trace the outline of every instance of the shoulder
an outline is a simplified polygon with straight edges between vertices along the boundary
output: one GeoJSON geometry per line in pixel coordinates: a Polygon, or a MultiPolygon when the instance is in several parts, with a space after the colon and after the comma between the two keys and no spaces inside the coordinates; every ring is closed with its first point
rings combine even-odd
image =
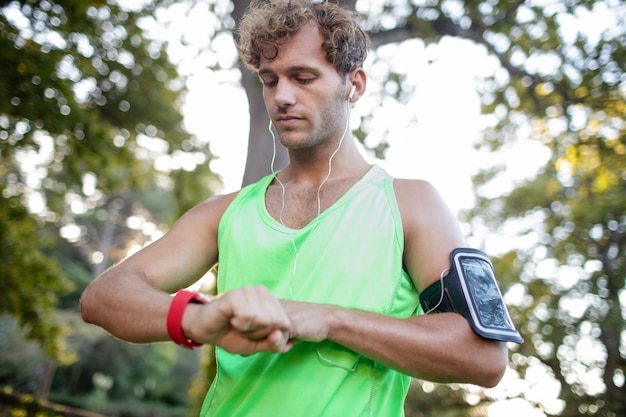
{"type": "Polygon", "coordinates": [[[410,195],[417,195],[425,193],[437,193],[435,187],[429,182],[424,180],[416,179],[394,178],[394,187],[395,191],[403,196],[410,195]]]}
{"type": "Polygon", "coordinates": [[[457,235],[459,226],[456,218],[450,210],[438,191],[432,184],[427,181],[415,179],[394,179],[394,190],[403,225],[405,240],[409,242],[417,237],[431,239],[441,234],[452,234],[457,235]]]}
{"type": "Polygon", "coordinates": [[[423,217],[428,217],[430,211],[437,211],[443,208],[447,210],[447,206],[438,191],[432,184],[427,181],[418,179],[399,179],[395,178],[393,182],[394,190],[400,211],[403,217],[410,217],[417,221],[423,217]]]}
{"type": "Polygon", "coordinates": [[[171,292],[189,285],[196,281],[217,262],[217,228],[222,215],[237,193],[212,197],[198,204],[183,214],[163,236],[125,260],[124,263],[142,274],[149,283],[156,288],[166,289],[171,292]]]}
{"type": "Polygon", "coordinates": [[[202,202],[188,211],[180,220],[188,221],[188,218],[199,221],[206,226],[210,226],[211,230],[217,231],[221,219],[233,202],[240,201],[247,198],[251,198],[260,193],[264,193],[274,174],[269,174],[258,181],[247,185],[235,192],[213,196],[202,202]]]}
{"type": "Polygon", "coordinates": [[[206,244],[217,240],[217,235],[219,224],[224,213],[231,203],[237,197],[238,191],[233,193],[213,196],[196,205],[183,214],[172,226],[165,237],[183,237],[197,245],[206,244]]]}
{"type": "Polygon", "coordinates": [[[239,193],[239,191],[231,193],[213,196],[196,205],[187,212],[179,219],[177,223],[193,223],[197,225],[199,223],[208,226],[214,226],[216,229],[222,216],[226,210],[239,193]]]}

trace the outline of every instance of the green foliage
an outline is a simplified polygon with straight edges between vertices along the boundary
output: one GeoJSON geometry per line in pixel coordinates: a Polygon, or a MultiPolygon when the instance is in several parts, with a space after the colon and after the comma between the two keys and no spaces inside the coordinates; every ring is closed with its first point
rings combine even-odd
{"type": "MultiPolygon", "coordinates": [[[[51,239],[46,239],[37,221],[31,217],[16,197],[0,199],[0,240],[3,244],[0,253],[0,300],[0,315],[13,314],[28,331],[29,336],[40,343],[51,356],[59,354],[56,338],[61,330],[51,319],[50,312],[57,302],[58,295],[68,291],[72,284],[64,278],[57,263],[43,254],[44,245],[50,244],[51,239]]],[[[0,184],[0,192],[4,188],[0,184]]]]}
{"type": "Polygon", "coordinates": [[[179,109],[184,84],[167,55],[164,43],[144,37],[142,24],[164,1],[156,1],[134,10],[103,0],[89,2],[79,1],[22,0],[0,2],[0,192],[0,245],[2,249],[2,313],[15,314],[33,339],[41,342],[52,357],[59,357],[55,343],[60,327],[54,323],[52,309],[65,291],[64,306],[76,308],[77,296],[91,278],[126,255],[122,242],[134,241],[143,245],[186,209],[210,195],[210,188],[217,180],[207,167],[212,155],[205,145],[184,130],[179,109]],[[160,157],[173,161],[190,154],[200,169],[180,168],[173,164],[160,170],[154,169],[154,161],[160,157]],[[127,227],[127,219],[133,216],[153,223],[151,236],[144,231],[127,227]],[[147,192],[160,193],[159,202],[150,203],[150,198],[138,198],[147,192]],[[162,216],[155,219],[149,212],[159,205],[154,214],[162,216]]]}
{"type": "Polygon", "coordinates": [[[405,415],[413,417],[428,417],[434,415],[448,417],[480,417],[486,415],[488,406],[494,401],[483,394],[481,395],[474,394],[476,398],[470,405],[467,400],[468,391],[460,385],[456,384],[437,384],[424,381],[414,380],[409,390],[409,393],[405,402],[405,415]]]}
{"type": "MultiPolygon", "coordinates": [[[[79,409],[96,411],[108,415],[121,415],[175,417],[185,417],[190,409],[189,390],[199,371],[198,363],[201,351],[188,351],[172,344],[134,345],[113,338],[101,329],[84,323],[76,313],[70,310],[57,312],[58,320],[65,330],[62,340],[75,354],[75,361],[57,365],[49,400],[79,409]]],[[[0,317],[0,348],[3,353],[0,357],[0,385],[11,386],[14,391],[35,393],[46,356],[38,343],[29,342],[13,317],[0,317]]],[[[0,397],[0,405],[4,402],[0,397]]]]}
{"type": "Polygon", "coordinates": [[[98,411],[108,415],[116,415],[127,413],[131,410],[133,415],[150,415],[150,410],[157,415],[171,415],[184,416],[188,407],[189,388],[198,370],[198,352],[183,351],[173,344],[156,344],[145,346],[129,344],[115,339],[103,332],[86,336],[84,328],[72,338],[71,343],[78,347],[79,360],[70,366],[57,368],[54,383],[56,388],[52,394],[51,399],[78,407],[98,411]]]}
{"type": "Polygon", "coordinates": [[[41,345],[33,341],[29,342],[25,342],[25,330],[19,327],[19,323],[15,317],[4,315],[0,317],[0,347],[2,354],[0,357],[0,385],[12,386],[16,390],[23,392],[35,393],[37,382],[35,376],[40,373],[41,366],[44,360],[44,354],[41,348],[41,345]]]}
{"type": "MultiPolygon", "coordinates": [[[[494,45],[508,72],[484,84],[482,91],[485,112],[493,112],[496,121],[486,133],[484,146],[496,150],[520,140],[536,141],[551,150],[551,156],[544,168],[534,177],[517,186],[508,194],[495,197],[485,192],[493,176],[487,172],[475,177],[478,205],[468,216],[474,224],[478,218],[496,232],[515,226],[520,244],[514,245],[506,263],[511,270],[517,271],[525,288],[512,309],[526,340],[518,352],[527,358],[537,358],[562,386],[560,397],[564,409],[556,413],[565,416],[592,415],[622,415],[626,409],[624,376],[626,371],[624,344],[626,308],[624,300],[626,265],[626,88],[624,7],[612,2],[565,2],[553,8],[519,6],[529,18],[524,23],[511,26],[507,36],[494,45]],[[562,22],[591,13],[600,13],[609,8],[616,22],[597,37],[578,27],[563,29],[562,22]]],[[[515,354],[513,364],[524,376],[533,362],[515,354]]],[[[502,267],[500,275],[506,277],[506,269],[502,267]]],[[[515,283],[506,279],[506,288],[515,283]]]]}

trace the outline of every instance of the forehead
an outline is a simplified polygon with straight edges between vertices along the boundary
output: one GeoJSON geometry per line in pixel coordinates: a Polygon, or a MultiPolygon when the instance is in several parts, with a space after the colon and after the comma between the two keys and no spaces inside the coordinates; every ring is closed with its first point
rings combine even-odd
{"type": "Polygon", "coordinates": [[[267,59],[262,55],[260,61],[259,72],[278,69],[284,66],[328,66],[334,68],[327,60],[325,52],[322,47],[323,39],[315,23],[312,22],[305,25],[288,40],[279,46],[278,53],[274,59],[267,59]]]}

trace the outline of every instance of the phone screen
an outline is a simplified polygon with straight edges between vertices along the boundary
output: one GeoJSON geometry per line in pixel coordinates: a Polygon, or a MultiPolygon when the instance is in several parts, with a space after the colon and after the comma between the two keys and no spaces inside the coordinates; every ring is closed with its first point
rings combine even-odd
{"type": "Polygon", "coordinates": [[[501,329],[514,329],[509,321],[507,312],[504,304],[491,267],[488,262],[476,257],[461,257],[460,261],[471,295],[472,301],[482,326],[501,329]]]}

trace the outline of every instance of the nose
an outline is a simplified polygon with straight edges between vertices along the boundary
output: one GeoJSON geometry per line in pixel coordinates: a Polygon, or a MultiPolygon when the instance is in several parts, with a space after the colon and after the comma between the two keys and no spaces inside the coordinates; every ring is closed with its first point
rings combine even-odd
{"type": "Polygon", "coordinates": [[[296,94],[295,89],[288,81],[282,80],[277,83],[275,87],[273,96],[274,104],[279,107],[283,107],[293,105],[296,103],[296,94]]]}

